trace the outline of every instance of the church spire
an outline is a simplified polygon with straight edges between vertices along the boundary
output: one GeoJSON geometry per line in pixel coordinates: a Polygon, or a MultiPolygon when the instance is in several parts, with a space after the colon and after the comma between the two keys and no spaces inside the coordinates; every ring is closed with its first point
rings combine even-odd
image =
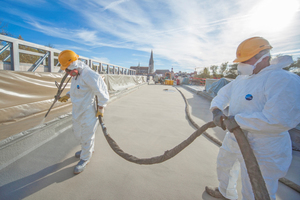
{"type": "Polygon", "coordinates": [[[154,65],[153,54],[153,50],[151,50],[151,54],[149,62],[149,72],[150,74],[154,73],[154,65]]]}

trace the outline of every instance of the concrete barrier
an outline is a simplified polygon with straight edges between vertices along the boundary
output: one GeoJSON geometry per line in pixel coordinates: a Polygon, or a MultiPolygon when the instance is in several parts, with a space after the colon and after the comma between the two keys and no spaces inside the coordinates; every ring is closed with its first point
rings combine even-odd
{"type": "Polygon", "coordinates": [[[39,147],[60,134],[71,127],[72,119],[70,114],[62,116],[53,120],[49,122],[28,130],[22,132],[0,141],[0,170],[4,168],[18,159],[29,153],[35,149],[39,147]]]}

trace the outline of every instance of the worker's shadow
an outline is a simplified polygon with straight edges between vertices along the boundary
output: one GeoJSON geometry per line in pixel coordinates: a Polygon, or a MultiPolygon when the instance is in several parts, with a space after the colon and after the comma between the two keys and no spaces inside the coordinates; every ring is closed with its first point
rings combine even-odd
{"type": "Polygon", "coordinates": [[[7,184],[0,187],[0,199],[22,199],[33,194],[38,191],[54,183],[62,182],[73,177],[74,176],[73,171],[74,166],[65,168],[63,168],[79,160],[74,157],[71,157],[61,162],[48,167],[36,173],[20,179],[7,184]]]}

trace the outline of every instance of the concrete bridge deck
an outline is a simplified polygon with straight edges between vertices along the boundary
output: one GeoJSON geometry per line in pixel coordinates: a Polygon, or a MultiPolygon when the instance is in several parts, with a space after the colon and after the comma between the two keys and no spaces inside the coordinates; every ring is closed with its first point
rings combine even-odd
{"type": "MultiPolygon", "coordinates": [[[[38,200],[57,199],[79,199],[130,200],[134,199],[155,200],[162,199],[171,200],[193,200],[198,199],[211,200],[215,199],[206,194],[204,190],[206,185],[217,186],[216,161],[219,147],[203,136],[198,137],[194,142],[175,157],[161,164],[149,165],[139,165],[126,161],[113,152],[106,141],[99,126],[96,135],[95,152],[90,163],[84,172],[78,175],[73,175],[73,169],[78,161],[73,155],[80,147],[74,137],[72,131],[68,129],[53,139],[0,171],[0,199],[34,199],[38,200]]],[[[106,109],[104,117],[108,132],[124,151],[140,158],[151,157],[163,154],[165,150],[171,149],[191,135],[195,130],[186,118],[184,101],[180,93],[173,86],[159,85],[146,85],[110,103],[106,109]]],[[[211,102],[203,97],[196,94],[191,91],[179,86],[178,88],[184,93],[190,105],[190,110],[194,121],[200,126],[211,120],[212,116],[208,109],[211,102]]],[[[287,199],[292,200],[300,199],[300,194],[279,182],[279,188],[276,199],[283,200],[287,199]]],[[[294,159],[287,177],[300,185],[299,173],[300,159],[298,152],[294,152],[294,159]]],[[[222,141],[225,133],[219,127],[206,131],[222,141]]],[[[239,178],[238,184],[239,196],[241,200],[241,182],[239,178]]]]}

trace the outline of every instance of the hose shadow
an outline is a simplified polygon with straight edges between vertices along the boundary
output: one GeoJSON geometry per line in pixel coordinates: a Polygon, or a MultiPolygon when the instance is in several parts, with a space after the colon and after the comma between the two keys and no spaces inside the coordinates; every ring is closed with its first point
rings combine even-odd
{"type": "MultiPolygon", "coordinates": [[[[197,118],[193,120],[201,127],[204,124],[200,124],[198,121],[197,123],[197,119],[200,119],[206,122],[212,121],[213,116],[212,115],[211,111],[209,110],[211,101],[210,101],[203,97],[196,94],[193,94],[193,97],[186,100],[188,101],[189,106],[191,118],[197,118]]],[[[225,136],[226,132],[224,131],[220,128],[217,127],[212,129],[216,133],[210,136],[217,138],[215,139],[217,139],[222,142],[225,136]]]]}
{"type": "Polygon", "coordinates": [[[59,163],[53,165],[41,170],[36,173],[23,178],[17,180],[2,186],[0,188],[1,199],[23,199],[41,190],[54,183],[59,183],[68,180],[74,176],[73,171],[73,166],[65,168],[67,166],[79,160],[74,157],[71,157],[59,163]]]}

